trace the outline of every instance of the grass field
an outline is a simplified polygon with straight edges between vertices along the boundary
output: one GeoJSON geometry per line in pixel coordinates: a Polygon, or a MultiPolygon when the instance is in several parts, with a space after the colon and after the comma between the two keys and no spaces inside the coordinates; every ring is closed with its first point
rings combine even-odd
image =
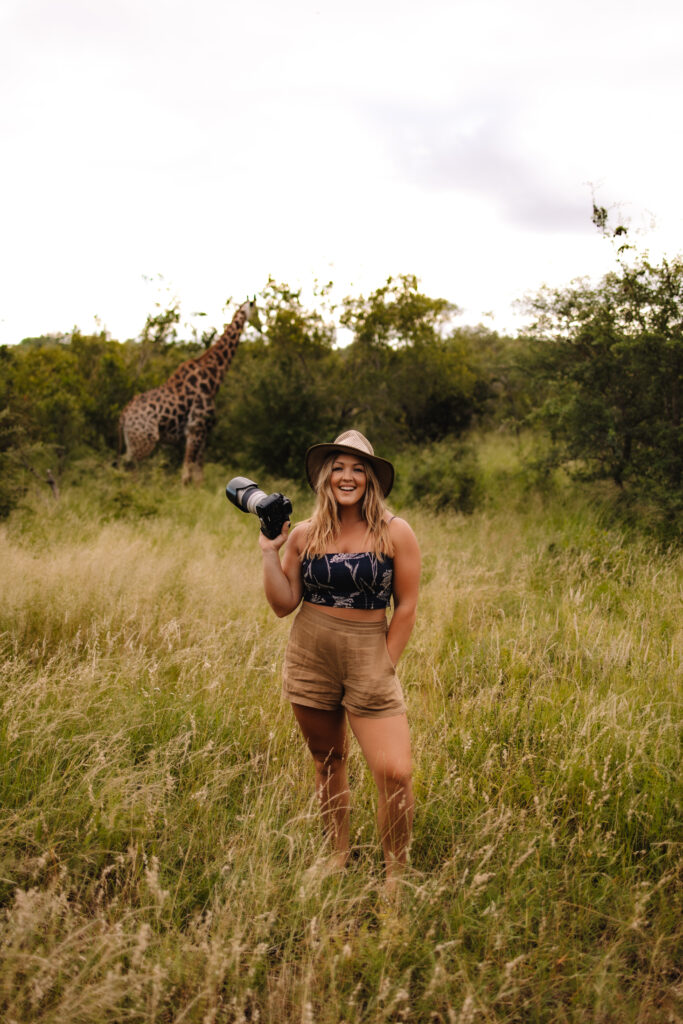
{"type": "MultiPolygon", "coordinates": [[[[559,484],[546,498],[517,486],[495,497],[496,451],[488,461],[491,498],[469,517],[401,508],[419,537],[425,561],[418,624],[400,666],[413,735],[417,808],[410,866],[398,910],[387,909],[381,898],[381,858],[374,820],[374,791],[356,747],[351,756],[353,864],[343,876],[323,877],[314,868],[324,851],[312,789],[312,765],[279,693],[279,671],[290,620],[276,620],[262,594],[255,519],[238,514],[221,494],[228,473],[210,466],[204,488],[187,492],[154,469],[135,479],[104,472],[65,484],[60,502],[36,493],[0,530],[0,647],[2,710],[0,729],[0,895],[1,908],[0,1019],[9,1024],[100,1022],[271,1022],[317,1024],[376,1022],[575,1022],[605,1024],[676,1022],[683,1015],[680,842],[681,555],[604,524],[597,501],[559,484]]],[[[308,512],[309,497],[295,490],[295,518],[308,512]]]]}

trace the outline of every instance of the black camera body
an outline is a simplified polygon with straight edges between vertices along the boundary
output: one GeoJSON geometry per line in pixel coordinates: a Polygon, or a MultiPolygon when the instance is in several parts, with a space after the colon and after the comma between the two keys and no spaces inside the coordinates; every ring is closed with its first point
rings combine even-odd
{"type": "Polygon", "coordinates": [[[242,511],[255,514],[261,523],[261,531],[268,539],[275,539],[281,532],[284,525],[290,518],[292,510],[292,503],[287,497],[280,493],[265,494],[254,481],[244,477],[235,477],[230,480],[226,486],[226,497],[238,508],[242,511]]]}

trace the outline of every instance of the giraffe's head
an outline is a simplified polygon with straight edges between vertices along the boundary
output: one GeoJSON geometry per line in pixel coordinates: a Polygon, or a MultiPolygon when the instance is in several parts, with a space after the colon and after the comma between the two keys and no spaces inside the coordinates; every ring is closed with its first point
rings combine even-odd
{"type": "Polygon", "coordinates": [[[244,312],[246,322],[248,322],[254,318],[257,312],[256,303],[256,297],[254,296],[252,300],[247,299],[240,307],[240,312],[244,312]]]}
{"type": "Polygon", "coordinates": [[[243,313],[245,318],[244,322],[245,324],[250,323],[257,331],[261,332],[261,326],[256,301],[256,296],[254,296],[252,300],[247,299],[239,308],[239,313],[243,313]]]}

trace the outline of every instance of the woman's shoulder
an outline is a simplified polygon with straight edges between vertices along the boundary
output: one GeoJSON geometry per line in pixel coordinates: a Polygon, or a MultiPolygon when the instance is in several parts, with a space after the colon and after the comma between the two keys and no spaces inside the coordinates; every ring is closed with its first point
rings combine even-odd
{"type": "Polygon", "coordinates": [[[406,520],[388,509],[385,512],[385,518],[391,532],[402,531],[406,529],[412,531],[406,520]]]}
{"type": "Polygon", "coordinates": [[[389,534],[395,547],[397,546],[402,547],[406,545],[412,546],[417,544],[417,540],[413,530],[407,521],[399,516],[389,512],[388,524],[389,534]]]}

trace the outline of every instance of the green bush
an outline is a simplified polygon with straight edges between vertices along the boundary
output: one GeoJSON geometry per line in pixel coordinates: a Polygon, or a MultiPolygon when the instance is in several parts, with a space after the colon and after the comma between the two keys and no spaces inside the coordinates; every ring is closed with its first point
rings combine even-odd
{"type": "Polygon", "coordinates": [[[480,503],[483,496],[482,478],[476,452],[472,445],[451,440],[444,440],[425,447],[408,449],[397,457],[397,499],[408,504],[421,504],[435,511],[455,511],[470,514],[480,503]]]}
{"type": "MultiPolygon", "coordinates": [[[[581,278],[565,288],[543,288],[526,304],[534,319],[529,328],[528,376],[537,391],[535,419],[546,427],[556,444],[557,457],[583,479],[608,479],[656,498],[660,494],[683,493],[683,425],[681,421],[681,389],[683,382],[683,260],[676,258],[655,264],[644,255],[628,253],[629,246],[620,247],[617,270],[606,275],[597,286],[581,278]]],[[[613,235],[622,236],[626,231],[619,227],[613,235]]],[[[596,219],[603,215],[603,227],[605,212],[596,209],[596,219]]]]}

